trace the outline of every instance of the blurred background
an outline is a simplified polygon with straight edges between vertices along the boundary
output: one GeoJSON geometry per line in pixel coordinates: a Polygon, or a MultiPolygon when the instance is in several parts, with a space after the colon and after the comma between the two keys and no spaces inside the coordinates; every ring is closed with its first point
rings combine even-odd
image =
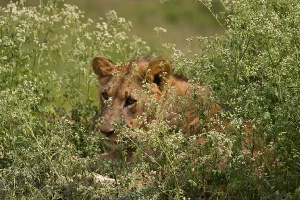
{"type": "MultiPolygon", "coordinates": [[[[170,0],[163,3],[159,0],[65,0],[64,2],[68,4],[77,5],[79,9],[85,12],[86,19],[90,18],[95,21],[101,17],[104,18],[106,11],[115,10],[119,17],[124,17],[127,21],[131,21],[133,25],[132,30],[132,34],[140,36],[143,40],[147,42],[150,47],[154,48],[162,43],[171,43],[176,44],[176,47],[184,52],[186,49],[186,38],[190,38],[194,36],[204,36],[219,35],[223,34],[222,29],[210,12],[202,3],[195,0],[170,0]],[[163,33],[158,36],[153,30],[156,27],[162,27],[167,29],[167,33],[163,33]]],[[[222,11],[223,7],[219,0],[212,0],[212,9],[216,12],[222,11]]],[[[41,0],[27,0],[25,5],[32,6],[38,6],[41,0]]],[[[0,6],[4,6],[11,0],[0,0],[0,6]]],[[[196,48],[195,44],[191,48],[196,48]]]]}

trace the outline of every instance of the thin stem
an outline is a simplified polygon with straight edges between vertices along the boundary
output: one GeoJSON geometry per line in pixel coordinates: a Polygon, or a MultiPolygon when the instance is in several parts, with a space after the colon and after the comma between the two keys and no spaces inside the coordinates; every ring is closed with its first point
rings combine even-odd
{"type": "MultiPolygon", "coordinates": [[[[199,0],[208,10],[212,15],[218,23],[222,28],[226,36],[228,36],[227,32],[225,28],[218,18],[216,14],[212,11],[211,6],[210,6],[202,0],[199,0]]],[[[222,3],[222,4],[224,7],[225,9],[225,6],[223,2],[222,3]]]]}

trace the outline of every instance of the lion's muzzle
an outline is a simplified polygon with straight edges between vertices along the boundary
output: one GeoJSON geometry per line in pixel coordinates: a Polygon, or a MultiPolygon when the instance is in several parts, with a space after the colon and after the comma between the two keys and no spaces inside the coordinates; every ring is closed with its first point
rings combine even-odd
{"type": "Polygon", "coordinates": [[[115,132],[115,130],[108,131],[100,130],[102,134],[103,134],[107,137],[108,137],[114,134],[115,132]]]}

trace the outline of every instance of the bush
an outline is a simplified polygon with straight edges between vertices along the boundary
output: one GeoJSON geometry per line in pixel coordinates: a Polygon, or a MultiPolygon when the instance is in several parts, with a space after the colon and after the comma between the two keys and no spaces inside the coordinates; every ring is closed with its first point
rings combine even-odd
{"type": "Polygon", "coordinates": [[[130,34],[131,23],[120,17],[113,11],[106,14],[106,19],[95,22],[84,17],[84,13],[75,6],[65,4],[61,1],[46,1],[37,7],[25,7],[23,0],[19,3],[10,3],[5,7],[0,7],[0,75],[1,79],[0,92],[0,198],[7,199],[199,199],[207,198],[214,199],[298,199],[300,195],[300,144],[298,137],[300,128],[299,85],[299,42],[300,6],[296,0],[280,1],[238,1],[224,1],[224,22],[212,10],[211,1],[202,1],[224,28],[224,36],[192,38],[199,43],[199,52],[190,52],[191,55],[184,55],[169,44],[163,44],[161,49],[151,51],[147,44],[138,37],[130,34]],[[98,114],[99,110],[96,94],[97,86],[96,79],[91,71],[90,62],[95,55],[104,55],[118,62],[151,54],[166,54],[173,61],[176,72],[185,74],[192,83],[205,85],[210,88],[214,94],[212,101],[218,101],[224,110],[217,118],[221,121],[229,121],[235,129],[229,132],[212,130],[206,133],[207,143],[201,147],[197,142],[197,136],[185,138],[180,130],[169,127],[164,123],[152,123],[147,125],[152,131],[131,130],[142,139],[131,143],[138,149],[135,154],[139,161],[127,163],[122,158],[115,162],[100,160],[99,154],[108,150],[98,133],[98,114]],[[263,141],[268,150],[254,158],[251,151],[242,151],[240,144],[248,134],[256,141],[263,141]],[[118,184],[93,183],[93,177],[96,173],[118,179],[118,184]],[[247,133],[241,127],[244,119],[252,123],[253,132],[247,133]],[[270,152],[275,160],[271,166],[265,159],[270,152]],[[144,153],[148,148],[154,152],[150,155],[144,153]],[[132,184],[142,179],[143,185],[132,184]],[[226,166],[219,166],[226,159],[226,166]]]}

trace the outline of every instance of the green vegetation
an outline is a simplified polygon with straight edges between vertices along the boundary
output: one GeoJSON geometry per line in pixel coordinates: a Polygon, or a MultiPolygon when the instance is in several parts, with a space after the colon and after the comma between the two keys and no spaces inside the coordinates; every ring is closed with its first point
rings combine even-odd
{"type": "MultiPolygon", "coordinates": [[[[159,0],[126,0],[126,2],[123,0],[66,0],[62,1],[68,4],[76,5],[83,11],[86,18],[90,18],[96,22],[100,17],[105,18],[105,13],[111,10],[115,10],[119,16],[131,21],[134,25],[131,29],[131,33],[138,35],[147,41],[148,45],[152,48],[159,47],[161,43],[174,43],[178,49],[185,50],[186,43],[185,39],[196,35],[206,36],[216,34],[223,34],[223,31],[208,10],[202,4],[195,1],[177,0],[167,1],[162,4],[159,0]],[[163,27],[167,29],[167,34],[160,34],[158,38],[157,35],[153,36],[153,29],[156,27],[163,27]]],[[[38,6],[41,0],[27,0],[25,3],[26,6],[38,6]]],[[[214,10],[218,11],[223,8],[219,1],[215,0],[214,3],[214,10]]],[[[0,6],[4,6],[12,0],[0,0],[0,6]]],[[[63,2],[58,2],[59,6],[62,6],[63,2]]]]}
{"type": "MultiPolygon", "coordinates": [[[[225,36],[207,37],[193,37],[188,41],[199,43],[199,50],[185,55],[169,44],[163,44],[159,49],[152,49],[139,37],[130,34],[132,24],[112,11],[107,13],[105,19],[94,21],[85,18],[84,14],[76,6],[65,4],[60,1],[51,0],[35,7],[25,6],[24,3],[10,3],[0,9],[0,199],[210,199],[300,199],[300,105],[300,74],[299,70],[300,50],[300,6],[297,0],[223,1],[225,12],[215,15],[225,29],[225,36]],[[137,161],[127,163],[121,158],[115,162],[101,160],[98,155],[108,150],[98,132],[98,124],[97,81],[91,70],[91,60],[96,55],[104,55],[117,62],[144,55],[163,55],[172,61],[176,72],[184,73],[195,85],[201,83],[212,89],[215,101],[219,102],[224,110],[219,116],[220,120],[227,120],[235,127],[230,134],[215,130],[206,133],[207,143],[201,147],[196,141],[197,137],[184,137],[179,129],[172,133],[166,124],[148,124],[152,131],[132,130],[145,138],[135,144],[137,161]],[[239,144],[248,133],[256,141],[263,140],[268,148],[256,157],[252,157],[252,152],[243,151],[239,144]],[[116,179],[118,183],[97,183],[92,179],[96,173],[116,179]],[[247,133],[240,127],[244,118],[253,124],[253,132],[247,133]],[[276,160],[270,166],[267,160],[262,159],[270,153],[276,160]],[[131,185],[143,176],[144,184],[139,186],[131,185]],[[144,153],[148,149],[152,149],[154,154],[150,157],[144,153]],[[226,159],[228,164],[220,168],[220,163],[226,159]]],[[[214,15],[210,1],[199,1],[214,15]]],[[[182,19],[173,12],[171,17],[175,24],[182,19]]],[[[168,4],[177,3],[170,0],[168,4]]]]}

